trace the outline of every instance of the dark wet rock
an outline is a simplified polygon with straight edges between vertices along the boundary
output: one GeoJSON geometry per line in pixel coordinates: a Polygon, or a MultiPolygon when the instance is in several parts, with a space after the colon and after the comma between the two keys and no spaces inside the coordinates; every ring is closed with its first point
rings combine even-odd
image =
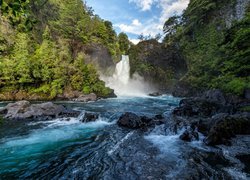
{"type": "Polygon", "coordinates": [[[4,117],[4,118],[9,119],[19,119],[38,118],[38,117],[41,118],[48,119],[61,116],[78,116],[79,114],[77,111],[69,110],[65,108],[65,107],[61,105],[57,105],[51,102],[49,102],[38,104],[32,104],[28,101],[19,101],[15,103],[9,103],[6,107],[2,109],[3,110],[1,111],[6,113],[4,117]]]}
{"type": "MultiPolygon", "coordinates": [[[[180,101],[179,107],[175,108],[172,113],[172,117],[176,131],[179,129],[191,127],[191,129],[196,129],[200,132],[207,136],[204,141],[206,145],[230,144],[230,139],[236,135],[241,134],[248,134],[250,133],[247,127],[250,125],[249,118],[249,113],[246,112],[250,103],[247,99],[243,99],[239,97],[232,95],[225,95],[222,91],[218,90],[209,90],[202,94],[198,97],[187,98],[180,101]]],[[[192,135],[192,131],[185,131],[180,138],[189,141],[192,135]]]]}
{"type": "Polygon", "coordinates": [[[173,114],[179,116],[186,116],[190,117],[195,116],[210,117],[218,113],[223,113],[221,112],[229,113],[233,111],[233,106],[229,105],[227,105],[223,106],[215,102],[210,101],[196,98],[187,98],[189,99],[184,99],[180,101],[180,105],[178,108],[174,109],[173,114]]]}
{"type": "Polygon", "coordinates": [[[154,93],[150,93],[149,96],[155,97],[162,96],[162,93],[158,92],[152,92],[154,93]]]}
{"type": "Polygon", "coordinates": [[[145,127],[149,127],[150,126],[163,124],[165,121],[163,117],[158,116],[154,118],[150,118],[145,116],[139,116],[134,113],[128,112],[127,112],[121,116],[117,122],[119,126],[125,127],[133,129],[137,129],[145,127]]]}
{"type": "Polygon", "coordinates": [[[223,144],[230,145],[229,140],[237,135],[249,135],[250,133],[250,113],[243,113],[239,114],[232,115],[224,114],[219,114],[212,118],[211,123],[211,128],[207,136],[204,141],[206,145],[214,145],[223,144]]]}
{"type": "Polygon", "coordinates": [[[5,108],[0,108],[0,116],[1,114],[5,114],[9,111],[5,108]]]}
{"type": "Polygon", "coordinates": [[[161,114],[159,114],[154,116],[156,117],[154,118],[159,119],[164,119],[164,116],[161,114]]]}
{"type": "Polygon", "coordinates": [[[186,130],[181,134],[179,138],[182,140],[190,142],[195,140],[199,140],[199,136],[198,132],[194,130],[191,128],[187,130],[186,130]]]}
{"type": "Polygon", "coordinates": [[[96,101],[97,99],[97,95],[93,93],[91,93],[87,95],[82,95],[79,97],[75,99],[72,100],[79,102],[83,102],[96,101]]]}
{"type": "Polygon", "coordinates": [[[246,173],[250,174],[250,154],[244,154],[242,155],[237,155],[236,158],[240,160],[244,165],[245,166],[243,170],[247,172],[246,173]]]}
{"type": "Polygon", "coordinates": [[[91,122],[96,121],[99,117],[99,115],[98,114],[86,112],[84,115],[84,117],[79,121],[84,122],[91,122]]]}
{"type": "Polygon", "coordinates": [[[177,85],[176,83],[173,89],[172,94],[172,95],[176,97],[189,97],[196,96],[198,94],[197,90],[192,88],[189,83],[183,82],[184,81],[179,81],[178,83],[177,81],[177,85]]]}
{"type": "Polygon", "coordinates": [[[118,123],[119,126],[126,127],[130,128],[135,129],[139,128],[143,126],[143,122],[141,121],[141,117],[133,113],[130,113],[128,112],[124,114],[119,118],[118,123]]]}
{"type": "Polygon", "coordinates": [[[201,99],[204,99],[211,102],[215,102],[221,104],[226,104],[226,98],[224,94],[221,90],[217,89],[213,90],[209,90],[203,93],[203,96],[202,94],[201,99]]]}
{"type": "Polygon", "coordinates": [[[244,92],[244,98],[248,99],[249,101],[250,99],[250,89],[245,89],[244,92]]]}

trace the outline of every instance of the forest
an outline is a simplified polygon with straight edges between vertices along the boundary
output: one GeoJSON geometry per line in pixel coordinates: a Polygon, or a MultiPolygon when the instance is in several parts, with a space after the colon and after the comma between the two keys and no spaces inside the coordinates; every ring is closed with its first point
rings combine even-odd
{"type": "Polygon", "coordinates": [[[101,45],[107,48],[114,61],[120,58],[120,54],[125,53],[129,43],[127,35],[123,33],[117,35],[112,26],[111,22],[102,20],[98,15],[94,15],[93,10],[80,0],[69,1],[65,0],[25,0],[7,1],[1,1],[0,20],[0,92],[13,92],[18,91],[30,95],[35,94],[44,99],[54,99],[57,95],[63,93],[64,89],[76,90],[88,94],[93,92],[100,96],[106,96],[110,94],[111,89],[105,86],[104,82],[100,80],[96,69],[93,64],[85,63],[85,55],[83,49],[89,44],[94,44],[101,45]]]}
{"type": "Polygon", "coordinates": [[[237,5],[235,0],[224,0],[220,1],[214,0],[192,0],[182,16],[174,16],[166,21],[163,29],[165,34],[164,43],[177,46],[179,50],[184,57],[188,67],[188,72],[181,78],[180,83],[190,84],[192,88],[197,90],[216,89],[221,89],[225,92],[243,96],[245,90],[250,88],[250,79],[249,75],[250,69],[250,5],[246,3],[245,14],[241,17],[230,18],[229,14],[235,14],[234,10],[237,5]]]}
{"type": "Polygon", "coordinates": [[[220,1],[214,0],[191,0],[188,6],[180,16],[175,15],[167,19],[163,27],[164,38],[162,43],[157,44],[157,38],[138,37],[141,39],[138,45],[130,47],[129,53],[132,67],[132,73],[137,72],[148,79],[152,79],[151,82],[155,82],[163,86],[163,90],[174,94],[179,87],[188,93],[178,92],[177,96],[192,96],[210,89],[220,89],[227,93],[243,96],[245,91],[250,88],[250,79],[249,75],[250,69],[250,3],[246,1],[229,0],[231,1],[224,0],[220,1]],[[148,47],[154,47],[152,50],[148,47]]]}

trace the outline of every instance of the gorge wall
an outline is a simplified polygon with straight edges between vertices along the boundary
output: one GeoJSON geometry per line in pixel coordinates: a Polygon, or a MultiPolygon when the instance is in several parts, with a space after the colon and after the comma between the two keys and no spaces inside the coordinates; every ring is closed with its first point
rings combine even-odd
{"type": "Polygon", "coordinates": [[[141,42],[130,50],[132,70],[136,71],[168,92],[172,92],[176,96],[192,96],[209,89],[221,89],[225,92],[235,94],[241,96],[245,96],[245,92],[250,88],[250,81],[249,74],[250,70],[249,63],[250,57],[249,53],[250,41],[250,35],[249,31],[250,27],[250,0],[224,0],[220,1],[214,0],[191,0],[187,8],[181,17],[175,16],[171,21],[167,21],[164,27],[164,31],[169,33],[166,34],[162,44],[157,45],[153,40],[141,42]]]}
{"type": "Polygon", "coordinates": [[[171,46],[167,46],[163,43],[160,43],[153,39],[150,40],[139,42],[139,44],[130,48],[129,52],[131,68],[131,74],[136,72],[140,75],[144,77],[147,82],[158,88],[159,91],[167,92],[171,92],[174,86],[175,82],[179,80],[187,71],[186,63],[184,59],[180,53],[177,47],[173,45],[171,46]]]}

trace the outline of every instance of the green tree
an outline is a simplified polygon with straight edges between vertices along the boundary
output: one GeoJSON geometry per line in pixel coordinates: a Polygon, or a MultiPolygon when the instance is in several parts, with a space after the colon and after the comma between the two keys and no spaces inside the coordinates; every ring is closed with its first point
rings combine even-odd
{"type": "Polygon", "coordinates": [[[118,36],[118,40],[121,53],[123,54],[127,54],[130,46],[130,42],[127,35],[125,33],[121,32],[118,36]]]}

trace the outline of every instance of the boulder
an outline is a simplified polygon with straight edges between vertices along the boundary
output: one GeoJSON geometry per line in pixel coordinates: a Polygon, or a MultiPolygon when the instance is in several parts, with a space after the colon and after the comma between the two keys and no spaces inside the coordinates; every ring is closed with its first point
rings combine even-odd
{"type": "Polygon", "coordinates": [[[210,102],[213,102],[221,104],[226,104],[226,98],[224,94],[221,90],[217,89],[213,90],[209,90],[203,93],[203,96],[202,94],[201,99],[204,99],[210,102]]]}
{"type": "Polygon", "coordinates": [[[232,105],[228,104],[229,105],[224,105],[220,103],[207,99],[199,98],[188,98],[180,101],[179,107],[175,108],[173,112],[174,115],[181,116],[193,117],[194,116],[206,117],[210,117],[218,113],[231,113],[234,111],[234,107],[232,105]]]}
{"type": "Polygon", "coordinates": [[[80,121],[83,122],[88,123],[86,122],[91,122],[96,121],[99,117],[99,115],[97,114],[86,112],[83,117],[80,121]]]}
{"type": "Polygon", "coordinates": [[[188,128],[190,129],[184,131],[180,136],[179,138],[184,141],[186,141],[190,142],[195,140],[199,140],[199,136],[198,132],[191,128],[188,128]]]}
{"type": "Polygon", "coordinates": [[[211,124],[211,128],[209,132],[207,137],[204,140],[205,144],[209,145],[228,144],[229,144],[229,140],[237,135],[249,135],[250,133],[250,113],[243,113],[239,114],[235,114],[233,115],[225,114],[219,114],[212,118],[211,124]]]}
{"type": "Polygon", "coordinates": [[[127,112],[121,116],[118,121],[118,125],[124,127],[130,128],[133,129],[137,129],[141,128],[146,127],[157,125],[163,124],[165,121],[163,117],[164,116],[157,115],[153,118],[151,118],[144,116],[139,116],[134,113],[128,112],[127,112]]]}
{"type": "Polygon", "coordinates": [[[64,106],[60,105],[57,105],[51,102],[49,102],[38,104],[31,104],[30,102],[26,101],[17,101],[19,102],[9,104],[4,108],[0,111],[5,112],[5,114],[4,118],[11,119],[20,119],[35,118],[39,117],[42,118],[53,117],[64,116],[78,116],[79,114],[80,113],[72,110],[67,110],[64,106]]]}
{"type": "Polygon", "coordinates": [[[75,99],[73,99],[73,101],[82,102],[96,101],[97,99],[97,95],[93,93],[91,93],[87,95],[82,95],[75,99]]]}
{"type": "Polygon", "coordinates": [[[149,96],[155,97],[162,96],[162,94],[158,92],[152,92],[154,93],[150,93],[149,96]]]}
{"type": "Polygon", "coordinates": [[[143,126],[143,122],[141,121],[141,117],[133,113],[127,112],[121,116],[118,121],[118,125],[124,127],[135,129],[139,128],[143,126]]]}

